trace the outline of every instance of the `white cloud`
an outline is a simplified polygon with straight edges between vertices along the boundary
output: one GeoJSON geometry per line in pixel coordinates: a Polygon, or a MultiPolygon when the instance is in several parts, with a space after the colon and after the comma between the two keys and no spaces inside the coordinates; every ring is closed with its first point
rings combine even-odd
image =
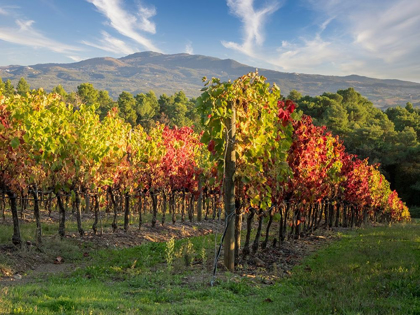
{"type": "Polygon", "coordinates": [[[17,20],[15,21],[19,28],[0,28],[0,39],[11,43],[28,46],[35,48],[44,48],[55,52],[62,53],[66,53],[78,51],[82,50],[78,47],[77,47],[61,43],[52,39],[48,38],[38,31],[33,28],[34,20],[17,20]]]}
{"type": "Polygon", "coordinates": [[[156,27],[154,23],[149,20],[152,17],[156,15],[156,10],[154,7],[150,8],[139,6],[139,12],[138,16],[140,22],[138,26],[141,30],[154,34],[156,33],[156,27]]]}
{"type": "Polygon", "coordinates": [[[225,47],[237,50],[249,56],[254,57],[256,56],[255,47],[260,46],[264,43],[264,34],[263,30],[267,17],[279,9],[280,5],[279,2],[272,2],[257,10],[254,7],[253,0],[227,0],[227,4],[229,7],[231,13],[241,19],[243,26],[243,40],[242,44],[231,42],[222,41],[222,43],[225,47]]]}
{"type": "Polygon", "coordinates": [[[287,41],[283,40],[281,43],[281,47],[285,47],[283,48],[287,47],[290,47],[291,44],[287,41]]]}
{"type": "Polygon", "coordinates": [[[190,41],[186,44],[185,51],[185,52],[191,55],[194,54],[193,48],[192,46],[192,42],[190,41]]]}
{"type": "Polygon", "coordinates": [[[17,18],[20,16],[22,16],[18,13],[21,9],[21,7],[17,5],[5,5],[0,8],[0,15],[3,15],[8,17],[17,18]]]}
{"type": "Polygon", "coordinates": [[[327,27],[331,22],[332,21],[336,18],[334,17],[330,17],[330,18],[326,20],[322,23],[321,22],[320,29],[320,30],[318,34],[321,34],[327,27]]]}
{"type": "Polygon", "coordinates": [[[142,35],[139,31],[147,32],[152,34],[156,34],[156,28],[154,23],[149,20],[156,14],[156,10],[153,8],[147,8],[143,6],[139,6],[138,13],[135,15],[131,14],[123,9],[121,0],[86,0],[93,4],[102,14],[108,18],[111,26],[121,34],[137,42],[147,49],[158,52],[160,51],[151,41],[142,35]]]}
{"type": "Polygon", "coordinates": [[[333,43],[328,41],[324,41],[318,33],[314,39],[301,39],[300,43],[295,45],[283,41],[281,47],[276,50],[280,55],[268,58],[268,62],[277,66],[279,66],[284,70],[293,72],[300,68],[299,72],[307,72],[314,73],[314,69],[321,66],[327,67],[331,67],[331,61],[344,57],[345,52],[333,43]]]}
{"type": "Polygon", "coordinates": [[[23,21],[25,20],[16,20],[16,23],[19,27],[21,31],[30,31],[31,29],[32,23],[33,25],[35,21],[31,20],[23,21]]]}
{"type": "Polygon", "coordinates": [[[127,55],[135,53],[137,50],[129,46],[123,41],[110,35],[107,32],[103,31],[102,34],[103,38],[99,40],[99,44],[90,42],[88,41],[82,41],[83,44],[103,50],[117,54],[123,54],[127,55]]]}
{"type": "Polygon", "coordinates": [[[80,57],[79,56],[69,55],[68,55],[67,57],[76,62],[82,61],[84,59],[80,57]]]}

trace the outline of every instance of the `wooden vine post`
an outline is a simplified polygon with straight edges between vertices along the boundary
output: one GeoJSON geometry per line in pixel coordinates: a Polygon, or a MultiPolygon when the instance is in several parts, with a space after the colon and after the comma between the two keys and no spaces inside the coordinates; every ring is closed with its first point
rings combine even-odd
{"type": "Polygon", "coordinates": [[[227,118],[227,139],[226,148],[225,165],[224,188],[224,201],[227,229],[224,241],[224,264],[230,271],[234,271],[235,255],[235,224],[234,226],[235,218],[235,183],[234,179],[235,175],[236,165],[235,137],[236,131],[236,112],[233,101],[228,101],[228,109],[232,111],[232,115],[227,118]]]}

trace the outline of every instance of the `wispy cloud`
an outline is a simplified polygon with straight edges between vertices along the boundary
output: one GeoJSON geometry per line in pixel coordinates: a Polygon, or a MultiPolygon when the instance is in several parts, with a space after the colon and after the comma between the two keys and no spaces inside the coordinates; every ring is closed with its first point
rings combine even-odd
{"type": "Polygon", "coordinates": [[[133,40],[141,45],[148,50],[159,52],[161,51],[147,38],[140,33],[140,31],[147,32],[152,34],[156,34],[156,28],[154,23],[149,19],[156,14],[155,8],[149,8],[139,5],[138,12],[135,14],[131,14],[123,9],[121,0],[86,0],[91,3],[108,19],[111,26],[121,34],[133,40]]]}
{"type": "Polygon", "coordinates": [[[274,1],[257,10],[254,7],[253,0],[227,0],[227,4],[232,14],[241,19],[243,26],[243,40],[242,44],[231,42],[222,41],[222,43],[225,47],[237,50],[249,56],[254,57],[256,56],[255,47],[263,45],[264,39],[264,26],[268,17],[280,8],[280,3],[274,1]]]}
{"type": "Polygon", "coordinates": [[[350,2],[331,0],[307,0],[314,10],[318,10],[326,18],[335,20],[341,28],[339,35],[328,39],[330,41],[336,43],[335,48],[337,54],[345,50],[347,57],[344,61],[336,58],[337,68],[344,73],[356,73],[384,77],[403,77],[414,80],[419,81],[420,75],[419,69],[415,67],[418,63],[418,56],[420,56],[420,37],[418,33],[420,26],[420,2],[408,0],[383,0],[379,2],[372,0],[354,0],[350,2]]]}
{"type": "Polygon", "coordinates": [[[266,57],[269,63],[278,66],[287,71],[295,71],[313,73],[322,69],[330,71],[331,74],[337,72],[334,68],[335,64],[333,63],[339,59],[347,59],[346,47],[343,46],[334,41],[322,38],[322,34],[334,19],[334,17],[330,17],[320,23],[317,28],[313,37],[302,37],[292,43],[286,41],[282,41],[281,46],[276,50],[279,54],[273,57],[266,57]]]}
{"type": "Polygon", "coordinates": [[[278,55],[273,57],[273,56],[267,58],[267,61],[272,64],[278,66],[287,71],[297,71],[298,68],[300,72],[305,72],[314,73],[314,70],[319,70],[316,68],[323,67],[330,68],[332,61],[345,56],[345,50],[340,48],[335,44],[331,42],[323,40],[319,34],[312,39],[306,39],[304,38],[300,40],[299,44],[292,44],[287,42],[283,42],[281,47],[277,48],[278,55]]]}
{"type": "Polygon", "coordinates": [[[310,10],[317,11],[315,21],[308,21],[313,26],[303,28],[300,37],[284,39],[279,38],[280,43],[275,51],[261,49],[264,38],[254,34],[261,34],[267,16],[278,9],[278,5],[274,9],[269,5],[258,11],[253,10],[253,0],[241,1],[228,0],[229,8],[234,15],[240,17],[243,23],[245,36],[242,44],[224,42],[225,47],[236,49],[258,61],[274,66],[283,71],[343,75],[355,73],[377,77],[389,78],[393,77],[419,81],[420,75],[418,60],[420,53],[420,38],[418,31],[420,27],[420,2],[409,0],[357,0],[349,1],[327,0],[303,0],[310,10]],[[251,17],[257,15],[253,23],[251,17]],[[254,47],[260,48],[257,52],[254,47]]]}
{"type": "Polygon", "coordinates": [[[99,45],[98,43],[94,43],[87,41],[82,41],[83,44],[103,50],[117,54],[124,54],[126,55],[135,53],[137,50],[129,46],[123,41],[119,39],[112,36],[106,32],[102,30],[102,39],[99,40],[99,45]]]}
{"type": "Polygon", "coordinates": [[[34,28],[32,24],[36,23],[32,20],[16,20],[17,28],[3,27],[0,28],[0,40],[6,41],[12,43],[21,45],[28,46],[35,48],[44,48],[54,52],[63,53],[68,53],[80,51],[82,50],[78,47],[62,43],[49,38],[45,36],[34,28]]]}
{"type": "Polygon", "coordinates": [[[156,10],[154,7],[146,8],[148,7],[143,7],[139,4],[139,11],[138,18],[139,22],[138,27],[141,30],[154,34],[156,33],[156,28],[155,23],[154,23],[149,19],[156,15],[156,10]]]}
{"type": "Polygon", "coordinates": [[[413,52],[420,52],[420,38],[419,34],[420,26],[420,1],[400,0],[398,1],[392,1],[382,4],[381,2],[381,9],[370,13],[357,11],[352,14],[348,22],[348,26],[356,44],[388,63],[396,62],[405,56],[413,52]]]}
{"type": "Polygon", "coordinates": [[[185,48],[185,52],[192,55],[193,53],[194,55],[193,46],[192,48],[192,43],[191,41],[187,41],[189,42],[187,43],[185,48]]]}
{"type": "Polygon", "coordinates": [[[20,6],[14,5],[3,5],[0,9],[0,15],[9,16],[13,16],[17,15],[15,13],[16,10],[20,9],[20,6]]]}

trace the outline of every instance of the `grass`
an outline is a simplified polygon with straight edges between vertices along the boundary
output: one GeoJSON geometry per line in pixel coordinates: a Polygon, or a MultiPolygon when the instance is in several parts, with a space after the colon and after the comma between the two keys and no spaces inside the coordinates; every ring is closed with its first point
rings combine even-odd
{"type": "Polygon", "coordinates": [[[340,239],[309,257],[299,266],[294,268],[290,277],[283,279],[272,285],[266,285],[260,278],[249,279],[233,273],[220,273],[216,286],[211,287],[209,269],[202,260],[203,254],[210,262],[213,257],[214,236],[210,235],[174,241],[172,268],[166,265],[168,252],[165,243],[148,243],[138,247],[123,249],[104,249],[91,252],[85,267],[80,268],[68,275],[57,275],[44,279],[35,279],[35,283],[0,287],[0,314],[9,314],[242,314],[420,314],[420,223],[395,225],[390,227],[374,227],[345,232],[340,239]],[[187,266],[185,257],[186,247],[193,258],[194,266],[187,266]]]}
{"type": "Polygon", "coordinates": [[[390,228],[385,227],[360,230],[343,235],[340,241],[311,257],[302,265],[295,269],[295,276],[291,278],[291,283],[300,289],[302,307],[306,309],[308,313],[369,314],[420,314],[420,224],[407,224],[405,225],[397,225],[390,228]]]}

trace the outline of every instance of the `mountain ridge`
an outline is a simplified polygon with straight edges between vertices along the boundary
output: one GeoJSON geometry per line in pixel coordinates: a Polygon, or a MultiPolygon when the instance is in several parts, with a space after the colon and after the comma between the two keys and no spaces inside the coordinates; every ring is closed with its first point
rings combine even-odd
{"type": "MultiPolygon", "coordinates": [[[[203,85],[201,77],[219,77],[222,81],[232,80],[249,72],[255,71],[256,67],[249,66],[238,62],[232,59],[223,59],[202,55],[192,55],[184,53],[172,54],[165,54],[153,52],[138,52],[121,58],[103,57],[92,58],[72,63],[52,63],[23,66],[12,65],[0,67],[0,76],[3,80],[10,79],[16,85],[20,77],[24,77],[33,88],[42,87],[49,91],[60,83],[67,91],[75,91],[78,85],[85,82],[90,82],[99,90],[108,90],[111,96],[116,99],[123,90],[135,94],[152,90],[158,95],[165,93],[170,94],[182,90],[190,97],[198,96],[203,85]]],[[[379,107],[385,108],[390,106],[403,105],[409,101],[420,107],[420,84],[413,82],[395,79],[378,79],[354,74],[346,76],[338,76],[282,72],[268,69],[258,68],[259,73],[267,78],[268,82],[277,84],[280,88],[283,95],[287,95],[292,88],[305,95],[317,96],[325,92],[335,92],[340,89],[352,87],[379,107]]]]}

